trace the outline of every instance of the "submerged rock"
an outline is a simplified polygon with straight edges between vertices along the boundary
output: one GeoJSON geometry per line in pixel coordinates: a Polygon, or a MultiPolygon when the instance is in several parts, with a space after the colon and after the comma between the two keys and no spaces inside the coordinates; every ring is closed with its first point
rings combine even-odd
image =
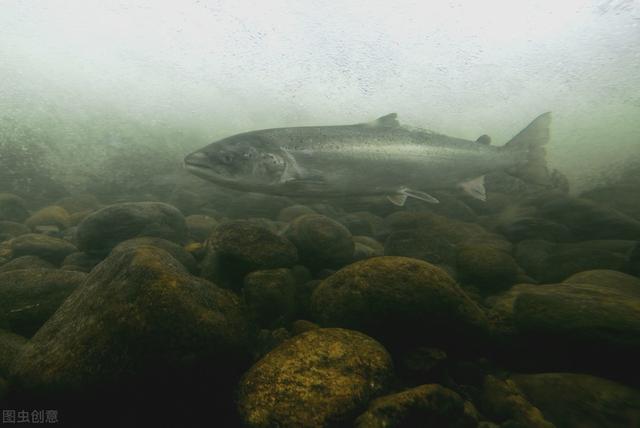
{"type": "Polygon", "coordinates": [[[471,348],[483,339],[487,326],[484,313],[458,286],[444,270],[426,262],[409,258],[384,256],[357,262],[342,269],[324,280],[315,290],[312,297],[312,309],[319,323],[324,326],[338,326],[362,331],[386,344],[403,345],[412,344],[447,345],[457,348],[471,348]]]}
{"type": "Polygon", "coordinates": [[[68,255],[63,261],[61,269],[68,270],[72,270],[82,272],[90,272],[103,258],[94,255],[88,254],[84,252],[75,252],[68,255]]]}
{"type": "Polygon", "coordinates": [[[316,214],[315,210],[305,205],[292,205],[282,209],[277,216],[277,220],[285,222],[289,222],[300,216],[308,214],[316,214]]]}
{"type": "Polygon", "coordinates": [[[95,414],[96,409],[106,410],[117,408],[119,413],[105,412],[104,418],[120,418],[130,414],[141,415],[158,423],[172,417],[193,416],[190,412],[219,411],[231,403],[231,385],[239,371],[245,368],[249,358],[248,345],[249,328],[237,296],[202,279],[189,275],[183,266],[164,250],[151,247],[140,247],[111,255],[95,269],[28,343],[12,372],[15,400],[29,402],[40,399],[60,406],[70,419],[95,414]],[[158,406],[169,406],[173,409],[186,409],[170,414],[157,412],[158,406]],[[206,395],[207,407],[202,403],[206,395]]]}
{"type": "Polygon", "coordinates": [[[584,374],[564,373],[543,373],[528,375],[514,375],[510,378],[524,393],[532,404],[539,408],[548,420],[559,427],[576,428],[599,428],[630,427],[637,426],[640,420],[640,392],[612,381],[584,374]]]}
{"type": "Polygon", "coordinates": [[[547,420],[541,411],[527,400],[527,398],[512,380],[503,380],[493,376],[489,375],[485,377],[484,382],[481,400],[481,409],[488,417],[497,422],[504,422],[503,426],[509,423],[514,427],[551,428],[556,426],[547,420]]]}
{"type": "Polygon", "coordinates": [[[70,226],[71,222],[69,214],[63,207],[52,205],[43,208],[33,213],[30,217],[26,219],[25,224],[33,230],[35,230],[41,226],[54,226],[61,230],[63,230],[70,226]]]}
{"type": "Polygon", "coordinates": [[[506,353],[503,359],[524,369],[548,370],[581,369],[600,372],[613,376],[624,376],[625,370],[634,370],[640,355],[640,286],[629,280],[593,279],[594,274],[583,273],[564,283],[544,285],[517,285],[496,299],[490,314],[495,324],[496,337],[500,337],[506,353]],[[574,282],[577,277],[591,282],[574,282]]]}
{"type": "Polygon", "coordinates": [[[134,248],[143,247],[153,247],[162,249],[166,251],[192,273],[197,272],[197,264],[195,258],[181,246],[165,239],[154,237],[141,237],[127,240],[120,243],[112,249],[111,254],[128,251],[134,248]]]}
{"type": "Polygon", "coordinates": [[[293,320],[296,310],[296,280],[289,269],[274,269],[272,270],[261,270],[250,273],[245,277],[242,292],[251,317],[259,326],[270,328],[283,325],[293,320]]]}
{"type": "Polygon", "coordinates": [[[255,364],[244,376],[239,386],[238,405],[243,424],[248,427],[316,427],[341,426],[349,423],[369,400],[383,392],[390,382],[393,370],[391,358],[384,348],[374,340],[358,332],[335,328],[311,330],[294,337],[280,345],[255,364]]]}
{"type": "Polygon", "coordinates": [[[6,272],[14,270],[33,269],[54,269],[55,267],[53,264],[36,256],[24,256],[18,257],[1,266],[0,267],[0,272],[6,272]]]}
{"type": "Polygon", "coordinates": [[[478,286],[484,291],[494,292],[505,289],[517,282],[519,271],[519,267],[511,255],[505,252],[481,245],[466,245],[458,249],[456,265],[462,279],[470,283],[478,286]]]}
{"type": "Polygon", "coordinates": [[[29,211],[27,210],[25,201],[21,198],[11,193],[0,193],[0,221],[9,221],[21,223],[29,216],[29,211]]]}
{"type": "Polygon", "coordinates": [[[29,233],[30,234],[21,235],[9,241],[8,245],[10,249],[12,258],[17,258],[23,256],[37,256],[58,266],[69,254],[77,251],[77,248],[71,243],[62,239],[41,234],[29,233]]]}
{"type": "Polygon", "coordinates": [[[201,267],[203,276],[227,287],[239,288],[245,275],[251,271],[289,267],[293,266],[298,260],[298,252],[295,246],[287,239],[272,232],[266,228],[245,220],[237,220],[224,223],[217,227],[209,239],[207,245],[207,253],[201,267]]]}
{"type": "Polygon", "coordinates": [[[324,268],[335,268],[340,267],[352,261],[355,247],[351,234],[347,228],[331,218],[317,214],[307,214],[294,219],[286,233],[287,238],[297,247],[301,263],[313,270],[318,270],[324,268]]]}
{"type": "Polygon", "coordinates": [[[175,207],[164,203],[154,202],[131,202],[110,205],[92,213],[82,220],[78,226],[76,237],[79,249],[88,253],[101,254],[106,254],[119,243],[128,239],[139,237],[152,237],[163,238],[181,244],[186,243],[188,236],[188,231],[184,217],[175,207]]]}
{"type": "Polygon", "coordinates": [[[627,263],[628,255],[636,241],[616,240],[585,241],[577,243],[564,243],[558,244],[541,240],[526,240],[519,242],[516,248],[515,256],[518,263],[527,273],[539,281],[548,283],[561,281],[573,274],[583,271],[598,269],[624,270],[627,263]]]}
{"type": "Polygon", "coordinates": [[[14,361],[18,356],[27,342],[25,337],[15,334],[9,331],[0,329],[0,376],[7,376],[14,361]]]}
{"type": "Polygon", "coordinates": [[[83,281],[86,275],[82,273],[49,269],[29,269],[27,270],[16,270],[0,273],[0,327],[4,328],[26,337],[31,337],[56,311],[65,300],[83,281]]]}
{"type": "Polygon", "coordinates": [[[30,233],[30,229],[26,226],[20,223],[15,222],[11,221],[0,221],[0,242],[11,239],[18,236],[30,233]]]}
{"type": "Polygon", "coordinates": [[[477,412],[472,403],[466,401],[456,392],[437,384],[426,384],[404,391],[375,399],[370,404],[368,410],[357,418],[354,427],[359,428],[434,427],[471,428],[477,427],[477,412]]]}
{"type": "Polygon", "coordinates": [[[211,234],[215,228],[219,224],[215,218],[205,215],[191,215],[186,218],[186,224],[189,231],[189,234],[192,239],[198,242],[204,242],[211,234]]]}
{"type": "Polygon", "coordinates": [[[455,266],[455,246],[447,239],[429,230],[417,229],[419,230],[402,230],[391,233],[386,239],[384,247],[384,254],[388,256],[400,256],[413,258],[423,260],[433,264],[455,266]]]}

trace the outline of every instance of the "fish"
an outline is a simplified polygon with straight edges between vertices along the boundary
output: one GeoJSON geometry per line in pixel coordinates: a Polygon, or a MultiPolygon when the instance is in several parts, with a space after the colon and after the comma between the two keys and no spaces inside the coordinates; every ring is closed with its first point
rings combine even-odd
{"type": "Polygon", "coordinates": [[[224,138],[187,155],[184,160],[184,166],[190,173],[223,187],[241,191],[293,197],[322,198],[341,197],[386,196],[394,205],[403,206],[409,197],[431,203],[440,202],[428,192],[458,188],[474,198],[485,201],[487,197],[483,177],[490,172],[503,171],[533,183],[545,185],[548,178],[544,147],[550,139],[551,112],[547,112],[540,115],[503,146],[492,145],[490,137],[485,134],[474,140],[451,137],[425,129],[401,125],[396,113],[387,114],[371,122],[348,125],[288,127],[249,131],[224,138]]]}

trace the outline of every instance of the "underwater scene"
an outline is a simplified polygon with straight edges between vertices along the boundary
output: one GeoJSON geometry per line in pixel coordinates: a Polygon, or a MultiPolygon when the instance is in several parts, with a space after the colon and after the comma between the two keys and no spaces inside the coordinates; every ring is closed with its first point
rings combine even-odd
{"type": "Polygon", "coordinates": [[[563,428],[640,427],[640,1],[634,0],[503,1],[383,1],[109,0],[0,1],[0,426],[147,427],[563,428]]]}

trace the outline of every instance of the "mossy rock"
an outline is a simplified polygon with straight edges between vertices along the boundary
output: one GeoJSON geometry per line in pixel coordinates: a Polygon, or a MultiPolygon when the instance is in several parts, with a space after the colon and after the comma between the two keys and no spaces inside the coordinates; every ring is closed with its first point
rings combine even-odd
{"type": "Polygon", "coordinates": [[[66,240],[41,234],[29,233],[30,234],[21,235],[9,241],[8,245],[10,249],[12,258],[16,258],[29,255],[39,257],[56,265],[58,265],[63,261],[65,257],[72,253],[77,251],[77,247],[66,240]]]}
{"type": "Polygon", "coordinates": [[[484,312],[471,300],[445,271],[427,262],[409,258],[384,256],[361,261],[345,267],[323,281],[315,290],[312,297],[312,310],[321,325],[350,328],[364,332],[386,344],[402,345],[413,344],[445,344],[459,348],[472,348],[473,343],[481,342],[487,330],[487,323],[484,312]]]}
{"type": "Polygon", "coordinates": [[[640,391],[628,387],[612,381],[585,374],[567,373],[543,373],[527,375],[522,374],[514,375],[510,378],[524,393],[531,403],[540,409],[547,419],[559,427],[576,428],[600,428],[631,427],[636,426],[640,420],[640,391]]]}
{"type": "Polygon", "coordinates": [[[427,384],[376,399],[371,402],[367,411],[357,418],[354,427],[359,428],[373,428],[430,427],[475,428],[477,424],[477,412],[472,403],[466,401],[456,392],[437,384],[427,384]]]}
{"type": "Polygon", "coordinates": [[[137,237],[153,237],[162,238],[180,244],[186,243],[188,239],[188,231],[184,217],[179,210],[168,204],[156,202],[129,202],[107,206],[92,213],[83,219],[78,226],[76,237],[79,249],[88,253],[106,255],[120,242],[137,237]]]}
{"type": "Polygon", "coordinates": [[[348,229],[338,222],[326,216],[318,214],[307,214],[296,218],[291,222],[286,234],[287,238],[297,247],[301,263],[313,270],[319,270],[323,268],[337,268],[349,263],[353,260],[355,246],[351,234],[348,229]]]}
{"type": "Polygon", "coordinates": [[[292,320],[296,312],[296,280],[289,269],[281,268],[282,269],[262,270],[249,273],[244,279],[242,293],[251,318],[261,327],[272,328],[285,325],[292,320]]]}
{"type": "Polygon", "coordinates": [[[56,311],[65,300],[75,289],[79,287],[86,277],[85,273],[58,270],[54,269],[24,269],[0,273],[0,326],[8,330],[26,337],[31,337],[56,311]]]}
{"type": "Polygon", "coordinates": [[[295,427],[314,427],[345,426],[352,421],[371,399],[382,393],[388,387],[393,371],[391,357],[381,345],[371,338],[357,332],[343,329],[326,329],[322,328],[308,331],[298,335],[280,345],[255,364],[244,376],[239,386],[238,407],[244,425],[251,428],[280,426],[295,427]]]}
{"type": "Polygon", "coordinates": [[[52,205],[43,208],[33,213],[30,217],[26,219],[25,224],[33,230],[40,226],[54,226],[62,230],[63,230],[70,226],[71,222],[69,213],[63,208],[59,206],[52,205]]]}
{"type": "Polygon", "coordinates": [[[55,266],[51,263],[36,256],[26,255],[28,256],[24,256],[18,257],[1,266],[0,267],[0,273],[15,270],[32,269],[55,269],[55,266]]]}
{"type": "Polygon", "coordinates": [[[118,408],[118,415],[106,411],[103,417],[117,419],[127,415],[141,415],[155,422],[179,425],[178,421],[168,422],[165,418],[205,416],[205,411],[223,412],[232,402],[231,390],[240,372],[248,367],[250,356],[248,345],[250,330],[239,300],[234,294],[200,278],[191,276],[181,264],[161,248],[139,247],[111,255],[88,276],[84,284],[73,293],[29,342],[14,366],[11,375],[14,399],[18,402],[47,402],[57,406],[77,423],[97,411],[118,408]],[[157,411],[159,405],[183,410],[169,414],[157,411]]]}
{"type": "Polygon", "coordinates": [[[484,291],[489,292],[499,291],[508,288],[518,281],[519,267],[516,262],[510,254],[489,247],[477,245],[465,245],[458,249],[457,254],[456,266],[461,277],[464,281],[478,286],[484,291]]]}
{"type": "Polygon", "coordinates": [[[0,221],[9,221],[21,223],[29,216],[29,212],[23,199],[11,193],[0,193],[0,221]]]}

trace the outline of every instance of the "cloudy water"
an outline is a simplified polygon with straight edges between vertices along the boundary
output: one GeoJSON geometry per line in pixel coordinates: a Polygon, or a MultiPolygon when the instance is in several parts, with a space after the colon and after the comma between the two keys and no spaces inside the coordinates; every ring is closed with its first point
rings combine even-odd
{"type": "Polygon", "coordinates": [[[0,406],[4,423],[55,423],[84,426],[142,426],[146,421],[169,426],[508,426],[633,427],[640,419],[640,385],[632,375],[640,350],[640,8],[638,0],[499,1],[156,1],[0,1],[0,406]]]}

